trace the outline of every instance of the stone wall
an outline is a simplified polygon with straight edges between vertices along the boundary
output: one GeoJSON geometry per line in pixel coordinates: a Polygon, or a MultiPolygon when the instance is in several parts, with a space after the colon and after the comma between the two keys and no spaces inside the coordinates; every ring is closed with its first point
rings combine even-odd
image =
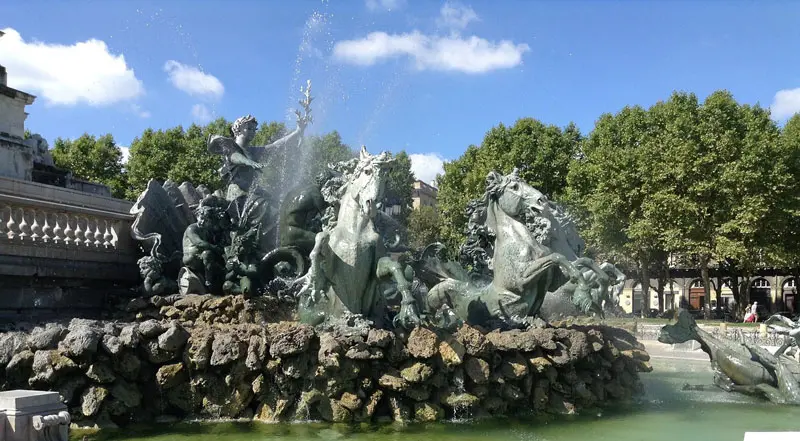
{"type": "MultiPolygon", "coordinates": [[[[572,413],[630,400],[642,391],[638,373],[650,370],[649,357],[640,344],[626,331],[602,326],[571,327],[489,332],[465,325],[452,335],[419,327],[407,336],[383,330],[339,326],[323,332],[295,322],[260,324],[208,324],[154,319],[124,323],[74,319],[68,325],[51,324],[26,331],[15,331],[0,335],[0,372],[3,388],[30,388],[59,391],[79,425],[111,426],[171,417],[212,419],[245,417],[267,422],[299,420],[352,421],[431,421],[446,418],[472,418],[523,413],[572,413]]],[[[197,296],[178,301],[176,307],[209,310],[233,319],[248,307],[242,298],[204,298],[197,296]]]]}
{"type": "Polygon", "coordinates": [[[0,321],[5,311],[82,307],[105,308],[103,296],[117,287],[126,290],[139,282],[137,262],[139,252],[129,233],[133,217],[129,212],[131,206],[130,202],[22,180],[0,177],[0,276],[3,282],[0,286],[0,321]]]}
{"type": "Polygon", "coordinates": [[[22,138],[13,138],[0,134],[0,176],[24,180],[32,180],[33,156],[30,147],[23,142],[22,138]]]}
{"type": "Polygon", "coordinates": [[[11,137],[22,138],[24,134],[24,123],[28,115],[25,111],[25,107],[33,103],[36,97],[9,87],[7,85],[0,83],[0,134],[4,133],[11,137]]]}

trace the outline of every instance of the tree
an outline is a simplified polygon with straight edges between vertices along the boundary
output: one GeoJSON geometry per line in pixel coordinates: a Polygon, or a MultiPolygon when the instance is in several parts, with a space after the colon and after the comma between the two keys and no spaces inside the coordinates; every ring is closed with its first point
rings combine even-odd
{"type": "Polygon", "coordinates": [[[462,231],[466,223],[465,208],[468,201],[481,196],[484,192],[486,175],[492,170],[507,173],[518,167],[521,178],[553,199],[558,200],[566,188],[569,163],[578,151],[581,135],[573,123],[562,129],[552,125],[546,125],[532,118],[521,118],[511,127],[500,124],[486,133],[481,146],[469,146],[462,156],[454,161],[444,164],[445,174],[438,178],[439,190],[439,203],[442,219],[442,236],[451,247],[457,246],[463,239],[462,231]]]}
{"type": "Polygon", "coordinates": [[[322,136],[312,135],[303,141],[308,150],[306,154],[307,158],[304,168],[305,182],[312,182],[315,177],[325,170],[329,165],[354,158],[356,154],[348,145],[343,143],[340,135],[336,130],[322,136]]]}
{"type": "Polygon", "coordinates": [[[412,210],[413,196],[413,185],[416,180],[416,178],[411,170],[410,156],[403,150],[393,155],[394,163],[387,179],[385,190],[384,203],[394,203],[400,205],[400,213],[394,217],[403,225],[407,225],[408,217],[412,210]]]}
{"type": "Polygon", "coordinates": [[[652,131],[653,120],[645,109],[635,106],[625,108],[615,115],[605,114],[598,119],[594,130],[582,144],[579,157],[570,167],[568,178],[569,185],[566,198],[574,212],[579,217],[583,233],[588,242],[600,248],[610,257],[631,256],[637,263],[642,294],[641,314],[649,313],[651,267],[660,247],[654,227],[653,211],[644,191],[653,185],[649,176],[651,145],[646,139],[652,131]]]}
{"type": "MultiPolygon", "coordinates": [[[[180,125],[166,130],[155,131],[149,128],[144,131],[141,136],[134,139],[130,146],[130,155],[126,166],[129,184],[128,199],[135,199],[144,191],[150,179],[155,179],[159,181],[166,181],[169,177],[170,171],[175,167],[185,167],[192,158],[182,159],[186,149],[183,129],[180,125]]],[[[212,192],[218,187],[211,187],[212,192]]],[[[201,183],[193,183],[197,186],[201,183]]]]}
{"type": "MultiPolygon", "coordinates": [[[[770,118],[768,111],[757,106],[739,105],[728,91],[717,91],[710,95],[699,109],[694,127],[695,136],[683,148],[671,152],[670,157],[677,158],[682,155],[673,165],[683,178],[683,186],[676,191],[682,217],[673,216],[670,231],[675,231],[673,247],[693,257],[701,273],[705,290],[705,305],[710,304],[710,282],[709,271],[713,265],[723,262],[737,269],[746,279],[759,267],[764,267],[776,254],[774,244],[780,241],[779,224],[775,222],[774,214],[781,211],[782,198],[792,199],[789,194],[794,178],[787,163],[776,159],[783,157],[778,128],[770,118]]],[[[748,299],[740,298],[736,301],[740,307],[748,299]]]]}
{"type": "Polygon", "coordinates": [[[775,208],[772,218],[773,224],[782,240],[777,241],[773,253],[776,264],[785,268],[800,281],[800,248],[795,245],[800,242],[800,114],[796,114],[786,122],[781,132],[779,146],[781,151],[776,158],[776,162],[780,161],[785,164],[791,177],[781,203],[775,208]]]}
{"type": "MultiPolygon", "coordinates": [[[[586,236],[601,248],[625,255],[635,256],[639,267],[643,293],[649,292],[650,273],[656,269],[660,294],[670,274],[663,274],[669,253],[682,255],[699,269],[705,289],[705,307],[710,303],[710,269],[715,265],[745,276],[783,255],[777,246],[797,210],[797,161],[791,157],[792,148],[779,141],[779,131],[766,110],[756,106],[739,105],[728,91],[716,91],[701,106],[693,94],[675,93],[665,102],[659,102],[646,111],[640,108],[626,108],[616,115],[603,115],[584,144],[581,157],[570,170],[569,200],[581,215],[586,236]]],[[[650,295],[644,294],[645,307],[650,295]]]]}
{"type": "Polygon", "coordinates": [[[185,182],[190,182],[195,186],[204,185],[213,190],[221,188],[222,184],[218,171],[222,164],[222,156],[208,152],[207,143],[209,138],[213,135],[220,135],[227,136],[230,131],[228,122],[222,117],[204,126],[193,124],[183,133],[183,143],[182,152],[177,158],[167,174],[168,179],[178,183],[185,182]]]}
{"type": "Polygon", "coordinates": [[[122,163],[122,152],[116,145],[112,136],[107,134],[97,138],[87,133],[74,140],[56,138],[52,152],[53,160],[57,167],[71,171],[75,177],[89,181],[103,184],[109,187],[113,196],[118,197],[124,197],[127,185],[122,163]]]}
{"type": "Polygon", "coordinates": [[[413,210],[408,217],[408,227],[409,245],[414,249],[421,249],[430,244],[438,241],[440,228],[438,211],[433,207],[427,206],[421,206],[418,210],[413,210]]]}

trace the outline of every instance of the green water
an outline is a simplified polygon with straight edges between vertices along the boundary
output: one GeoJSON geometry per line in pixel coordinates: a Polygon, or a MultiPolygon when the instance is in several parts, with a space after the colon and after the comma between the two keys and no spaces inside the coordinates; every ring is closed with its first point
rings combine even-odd
{"type": "MultiPolygon", "coordinates": [[[[322,441],[344,439],[358,441],[378,440],[385,441],[494,441],[509,440],[532,441],[637,441],[742,440],[746,431],[800,431],[800,408],[772,405],[719,390],[681,391],[683,384],[710,385],[712,376],[707,363],[703,361],[653,358],[654,372],[642,375],[647,392],[642,402],[627,409],[620,409],[598,415],[551,419],[500,419],[478,422],[458,422],[400,427],[394,425],[376,426],[345,426],[310,423],[269,425],[254,423],[195,423],[134,429],[127,429],[123,432],[106,432],[98,436],[87,436],[91,441],[292,441],[309,440],[322,441]]],[[[75,440],[82,440],[82,435],[74,434],[75,440]]]]}

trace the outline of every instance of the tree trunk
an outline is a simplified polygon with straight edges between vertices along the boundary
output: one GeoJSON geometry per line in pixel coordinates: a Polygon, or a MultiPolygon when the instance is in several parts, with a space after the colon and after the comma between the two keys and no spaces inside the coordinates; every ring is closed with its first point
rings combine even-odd
{"type": "Polygon", "coordinates": [[[731,288],[736,304],[733,312],[735,317],[737,321],[743,319],[742,311],[746,304],[741,287],[739,282],[739,278],[738,274],[731,274],[731,288]]]}
{"type": "Polygon", "coordinates": [[[656,292],[657,290],[658,308],[660,313],[664,312],[664,296],[665,280],[660,276],[657,280],[657,285],[656,292]]]}
{"type": "Polygon", "coordinates": [[[663,276],[665,281],[665,285],[667,282],[669,285],[670,294],[672,295],[671,304],[667,305],[663,305],[662,313],[665,310],[669,310],[674,309],[675,296],[674,295],[673,281],[671,276],[668,262],[664,262],[666,263],[663,268],[663,276]]]}
{"type": "Polygon", "coordinates": [[[715,289],[715,295],[716,307],[717,311],[719,311],[722,316],[724,322],[724,311],[720,301],[721,297],[721,293],[723,282],[723,275],[719,273],[715,281],[717,281],[715,289]]]}
{"type": "Polygon", "coordinates": [[[649,261],[641,256],[639,260],[640,268],[640,286],[642,291],[641,308],[640,314],[643,319],[649,315],[650,292],[649,294],[650,288],[649,261]]]}
{"type": "Polygon", "coordinates": [[[700,259],[700,263],[701,277],[703,282],[704,288],[704,303],[703,301],[704,317],[709,320],[710,306],[710,292],[709,263],[710,257],[707,255],[702,255],[700,259]]]}
{"type": "Polygon", "coordinates": [[[750,295],[750,291],[752,282],[751,279],[750,274],[743,274],[743,299],[744,301],[742,305],[742,317],[744,317],[745,312],[743,308],[751,303],[750,295]]]}

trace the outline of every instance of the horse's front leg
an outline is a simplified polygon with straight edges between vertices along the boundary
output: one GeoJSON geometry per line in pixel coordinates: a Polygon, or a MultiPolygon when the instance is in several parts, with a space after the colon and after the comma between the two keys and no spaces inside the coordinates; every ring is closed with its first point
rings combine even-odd
{"type": "Polygon", "coordinates": [[[587,258],[578,258],[573,264],[576,266],[583,266],[589,269],[595,275],[598,286],[597,295],[593,296],[595,303],[601,304],[605,300],[610,300],[609,290],[610,280],[608,275],[594,260],[587,258]]]}
{"type": "Polygon", "coordinates": [[[412,292],[410,283],[406,279],[403,270],[402,265],[392,260],[388,257],[381,257],[377,262],[376,276],[380,279],[388,277],[392,277],[402,297],[400,313],[394,319],[394,325],[407,329],[414,328],[420,324],[417,301],[412,292]]]}
{"type": "Polygon", "coordinates": [[[322,289],[325,283],[325,274],[322,265],[324,249],[328,244],[330,236],[328,231],[324,231],[317,234],[315,238],[315,244],[309,257],[310,263],[309,269],[305,275],[295,280],[292,285],[300,284],[301,288],[298,293],[298,297],[305,298],[309,300],[316,299],[316,291],[322,289]]]}
{"type": "Polygon", "coordinates": [[[604,316],[601,306],[594,300],[591,294],[591,288],[589,284],[581,271],[577,268],[563,255],[556,253],[551,253],[548,257],[561,268],[563,272],[569,276],[571,282],[575,284],[576,288],[573,292],[572,300],[573,304],[582,310],[586,314],[594,313],[601,317],[604,316]]]}

